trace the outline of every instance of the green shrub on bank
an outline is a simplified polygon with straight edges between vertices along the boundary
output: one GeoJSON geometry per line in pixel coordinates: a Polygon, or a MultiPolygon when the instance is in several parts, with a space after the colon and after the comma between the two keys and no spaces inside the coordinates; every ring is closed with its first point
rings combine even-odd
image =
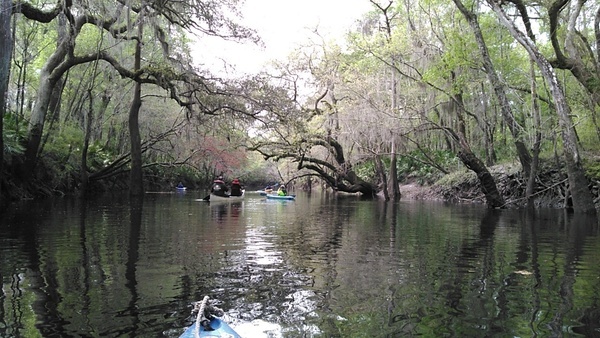
{"type": "Polygon", "coordinates": [[[3,148],[4,155],[4,159],[9,165],[12,161],[13,157],[23,155],[26,149],[23,146],[27,126],[25,125],[24,120],[19,121],[14,114],[8,113],[3,116],[3,140],[4,150],[3,148]]]}
{"type": "Polygon", "coordinates": [[[427,153],[417,150],[407,154],[399,156],[397,164],[397,169],[399,177],[404,181],[414,179],[420,184],[431,184],[446,174],[441,169],[449,172],[455,169],[459,163],[454,153],[443,150],[438,150],[427,153]]]}
{"type": "MultiPolygon", "coordinates": [[[[426,154],[418,150],[416,150],[406,154],[398,155],[396,166],[399,179],[400,182],[414,180],[421,184],[431,184],[445,175],[444,171],[451,172],[462,167],[454,153],[443,150],[433,151],[426,154]]],[[[378,181],[375,163],[374,160],[368,160],[355,165],[354,169],[357,175],[366,181],[374,182],[378,181]]],[[[387,175],[391,164],[390,158],[386,156],[383,161],[387,175]]]]}
{"type": "Polygon", "coordinates": [[[600,181],[600,158],[594,157],[590,158],[588,158],[584,159],[583,163],[586,173],[591,180],[596,181],[600,181]]]}

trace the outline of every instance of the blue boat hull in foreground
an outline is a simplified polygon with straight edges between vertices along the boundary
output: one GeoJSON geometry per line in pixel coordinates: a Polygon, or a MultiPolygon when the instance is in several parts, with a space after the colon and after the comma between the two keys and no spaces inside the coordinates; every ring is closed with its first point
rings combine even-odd
{"type": "Polygon", "coordinates": [[[295,200],[295,195],[290,195],[282,196],[270,194],[266,194],[267,199],[287,200],[295,200]]]}
{"type": "MultiPolygon", "coordinates": [[[[242,337],[236,332],[225,322],[219,318],[213,317],[210,321],[210,327],[214,330],[210,331],[205,331],[204,327],[200,326],[200,337],[219,337],[238,338],[242,337]]],[[[196,338],[195,332],[197,331],[196,326],[197,325],[194,321],[194,324],[187,328],[185,332],[179,338],[196,338]]]]}

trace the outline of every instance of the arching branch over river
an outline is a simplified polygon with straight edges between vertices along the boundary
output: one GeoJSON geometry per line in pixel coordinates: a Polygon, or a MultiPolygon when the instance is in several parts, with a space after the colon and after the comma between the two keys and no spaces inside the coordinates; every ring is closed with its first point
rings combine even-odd
{"type": "Polygon", "coordinates": [[[375,196],[379,191],[376,185],[360,178],[353,169],[353,164],[346,160],[343,147],[337,140],[330,136],[313,136],[309,139],[303,138],[296,143],[290,143],[278,141],[263,141],[254,144],[250,149],[258,152],[266,159],[271,159],[277,161],[284,159],[289,159],[294,162],[298,163],[297,169],[300,170],[304,169],[308,170],[323,180],[328,186],[337,191],[352,193],[360,193],[365,196],[375,196]]]}

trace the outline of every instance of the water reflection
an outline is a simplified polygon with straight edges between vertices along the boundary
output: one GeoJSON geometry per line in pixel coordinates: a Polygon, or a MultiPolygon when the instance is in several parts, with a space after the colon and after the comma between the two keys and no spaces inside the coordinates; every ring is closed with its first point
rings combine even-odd
{"type": "Polygon", "coordinates": [[[128,333],[136,337],[137,329],[140,324],[139,312],[137,308],[138,302],[140,296],[137,288],[138,284],[136,271],[139,260],[140,242],[142,222],[143,202],[143,198],[137,197],[131,197],[130,200],[129,230],[127,252],[127,259],[125,265],[125,287],[130,293],[128,305],[125,311],[120,312],[118,316],[124,316],[131,319],[131,324],[128,328],[114,332],[102,332],[101,336],[110,335],[119,336],[128,333]]]}
{"type": "Polygon", "coordinates": [[[83,202],[68,200],[23,203],[0,218],[0,257],[3,292],[0,298],[0,337],[59,336],[178,336],[189,322],[190,304],[208,294],[227,312],[228,319],[245,337],[466,336],[597,336],[599,332],[600,268],[597,263],[600,250],[597,219],[553,210],[524,211],[487,209],[476,206],[449,206],[437,203],[404,202],[397,204],[323,195],[299,196],[294,202],[268,201],[256,195],[231,203],[204,202],[194,191],[186,194],[150,194],[142,202],[119,197],[83,202]]]}

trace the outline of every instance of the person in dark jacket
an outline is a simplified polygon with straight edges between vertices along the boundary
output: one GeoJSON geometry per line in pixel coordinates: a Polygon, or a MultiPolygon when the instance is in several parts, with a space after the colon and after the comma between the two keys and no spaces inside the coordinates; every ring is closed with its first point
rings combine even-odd
{"type": "Polygon", "coordinates": [[[223,197],[227,196],[227,193],[229,190],[227,186],[223,180],[223,176],[219,176],[218,178],[214,180],[211,189],[211,193],[217,196],[221,196],[223,197]]]}
{"type": "Polygon", "coordinates": [[[231,196],[242,196],[243,193],[242,188],[242,187],[239,180],[237,178],[233,180],[231,184],[231,196]]]}

